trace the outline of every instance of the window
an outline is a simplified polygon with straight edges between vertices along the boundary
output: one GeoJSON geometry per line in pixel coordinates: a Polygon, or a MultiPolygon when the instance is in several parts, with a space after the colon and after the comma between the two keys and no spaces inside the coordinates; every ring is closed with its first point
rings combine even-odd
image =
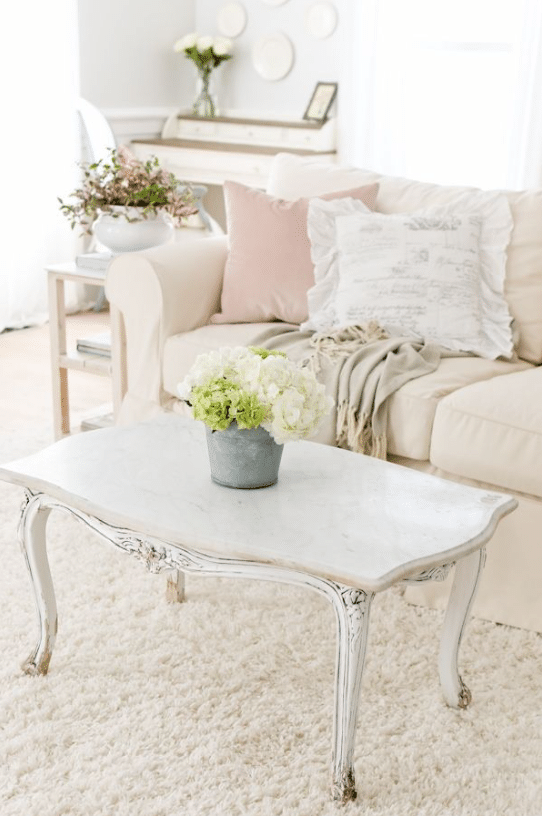
{"type": "Polygon", "coordinates": [[[519,70],[520,42],[523,35],[524,0],[456,0],[452,3],[440,0],[365,0],[373,4],[372,28],[360,35],[373,55],[364,70],[372,75],[360,77],[359,90],[364,99],[365,122],[358,121],[359,151],[356,162],[384,172],[445,184],[470,184],[486,188],[509,186],[511,145],[514,138],[519,70]]]}

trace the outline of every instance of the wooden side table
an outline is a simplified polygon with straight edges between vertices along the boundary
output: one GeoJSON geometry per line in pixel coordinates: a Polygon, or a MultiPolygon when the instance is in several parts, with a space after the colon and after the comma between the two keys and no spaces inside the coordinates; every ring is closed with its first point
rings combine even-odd
{"type": "MultiPolygon", "coordinates": [[[[106,272],[98,270],[92,271],[79,269],[74,262],[45,267],[48,274],[52,387],[53,400],[54,435],[56,440],[70,434],[68,369],[81,370],[88,373],[112,378],[113,412],[117,416],[126,388],[126,376],[122,361],[124,357],[112,346],[111,358],[74,351],[68,353],[66,335],[65,282],[70,281],[100,287],[104,287],[106,272]]],[[[120,318],[112,306],[110,318],[113,325],[120,318]]],[[[112,338],[120,335],[113,331],[112,338]]]]}

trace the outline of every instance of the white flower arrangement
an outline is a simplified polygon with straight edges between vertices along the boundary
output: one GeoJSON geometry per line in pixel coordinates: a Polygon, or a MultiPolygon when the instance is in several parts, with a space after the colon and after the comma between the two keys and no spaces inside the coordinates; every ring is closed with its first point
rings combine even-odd
{"type": "Polygon", "coordinates": [[[231,52],[233,49],[233,44],[230,39],[223,37],[215,37],[207,35],[200,36],[196,33],[189,33],[174,43],[174,51],[177,53],[183,53],[188,58],[192,60],[200,71],[205,71],[209,72],[223,61],[231,58],[231,52]]]}
{"type": "Polygon", "coordinates": [[[225,430],[234,419],[240,428],[252,428],[260,425],[265,428],[278,444],[315,435],[322,418],[329,412],[333,402],[325,393],[325,387],[318,382],[313,372],[290,360],[284,353],[252,347],[228,347],[200,355],[178,388],[179,396],[191,407],[194,418],[202,421],[213,430],[225,430]]]}
{"type": "Polygon", "coordinates": [[[194,32],[186,35],[174,43],[174,52],[182,53],[193,62],[198,72],[201,83],[201,88],[192,108],[193,114],[211,118],[215,116],[217,111],[215,102],[210,90],[210,80],[212,71],[223,62],[232,58],[231,52],[233,48],[233,44],[231,40],[225,37],[201,36],[194,32]]]}

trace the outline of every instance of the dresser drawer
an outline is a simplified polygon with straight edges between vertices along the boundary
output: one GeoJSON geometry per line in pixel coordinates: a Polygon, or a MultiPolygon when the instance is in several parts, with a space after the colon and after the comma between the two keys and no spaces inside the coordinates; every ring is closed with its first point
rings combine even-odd
{"type": "Polygon", "coordinates": [[[301,128],[288,128],[286,135],[286,144],[288,147],[295,148],[320,149],[322,141],[320,130],[305,130],[301,128]]]}
{"type": "Polygon", "coordinates": [[[217,138],[219,125],[211,120],[195,120],[179,119],[177,126],[177,138],[217,138]]]}
{"type": "Polygon", "coordinates": [[[278,145],[284,143],[284,128],[272,126],[264,126],[245,124],[236,124],[224,123],[219,126],[219,133],[223,140],[243,144],[278,145]]]}

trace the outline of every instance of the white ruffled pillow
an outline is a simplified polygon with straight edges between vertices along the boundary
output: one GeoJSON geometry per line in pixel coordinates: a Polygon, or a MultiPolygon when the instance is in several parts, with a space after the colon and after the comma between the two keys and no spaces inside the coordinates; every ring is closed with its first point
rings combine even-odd
{"type": "Polygon", "coordinates": [[[309,205],[308,229],[315,272],[315,284],[308,292],[309,319],[300,327],[319,331],[374,319],[394,333],[401,332],[433,342],[451,350],[472,352],[486,358],[509,357],[513,354],[512,320],[503,292],[507,246],[513,226],[509,202],[503,194],[472,191],[460,205],[444,205],[410,214],[386,215],[372,212],[357,200],[345,199],[329,202],[314,198],[309,205]]]}

